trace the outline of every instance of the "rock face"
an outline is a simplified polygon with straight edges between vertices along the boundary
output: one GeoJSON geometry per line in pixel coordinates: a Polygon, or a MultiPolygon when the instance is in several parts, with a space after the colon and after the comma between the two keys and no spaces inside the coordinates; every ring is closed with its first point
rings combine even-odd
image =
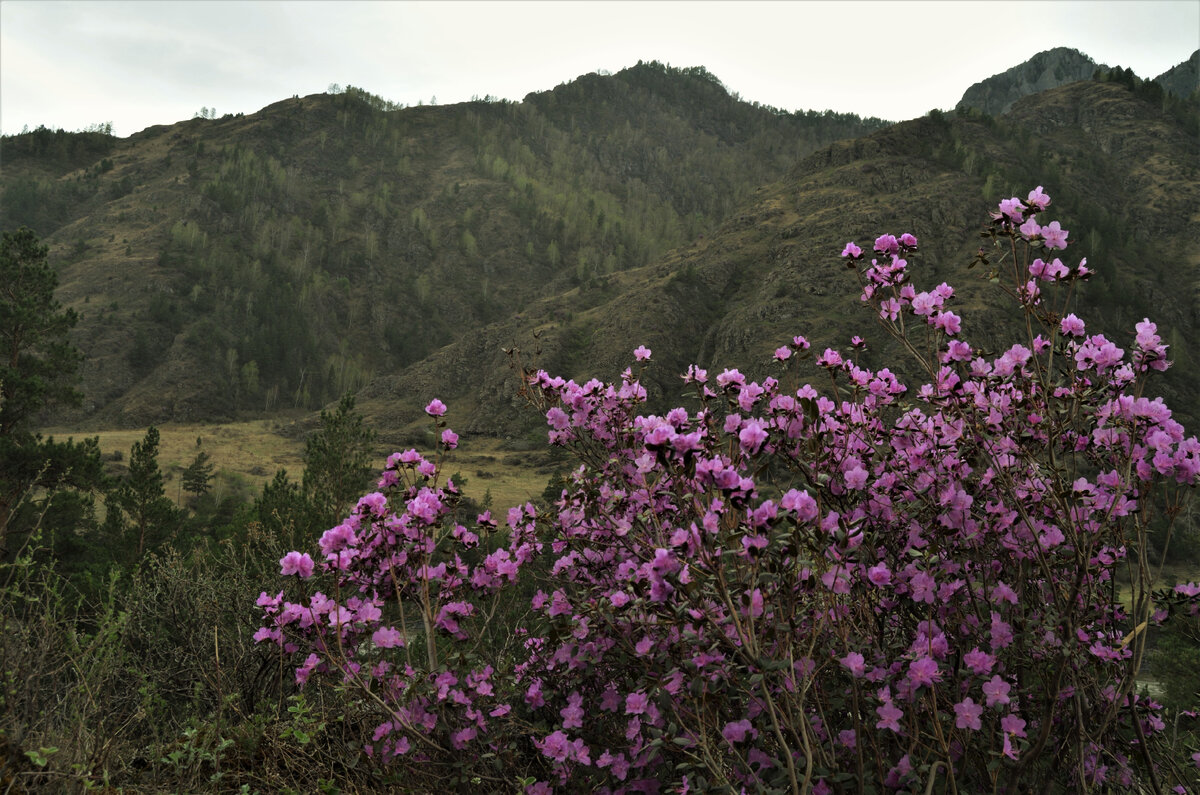
{"type": "Polygon", "coordinates": [[[1021,64],[973,85],[966,91],[957,106],[959,110],[973,108],[993,116],[1000,115],[1008,111],[1017,99],[1070,83],[1091,78],[1097,66],[1091,58],[1076,50],[1068,48],[1055,48],[1038,54],[1021,64]]]}
{"type": "Polygon", "coordinates": [[[1166,92],[1187,99],[1200,88],[1200,49],[1193,53],[1189,59],[1179,64],[1154,79],[1166,92]]]}

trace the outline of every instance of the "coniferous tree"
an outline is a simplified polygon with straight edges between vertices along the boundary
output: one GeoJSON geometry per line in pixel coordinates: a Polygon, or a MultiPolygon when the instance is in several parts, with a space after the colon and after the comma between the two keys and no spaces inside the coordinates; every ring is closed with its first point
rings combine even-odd
{"type": "MultiPolygon", "coordinates": [[[[157,429],[151,425],[142,441],[134,443],[131,450],[128,474],[110,496],[108,508],[118,507],[128,519],[128,524],[120,522],[122,532],[133,532],[137,535],[136,557],[139,561],[149,546],[155,546],[171,537],[179,525],[180,512],[165,494],[164,481],[157,459],[160,437],[157,429]]],[[[111,522],[111,512],[109,529],[115,529],[116,522],[111,522]]]]}
{"type": "Polygon", "coordinates": [[[213,476],[214,466],[206,452],[200,451],[192,462],[182,473],[182,489],[198,497],[205,495],[210,490],[210,482],[213,476]]]}
{"type": "MultiPolygon", "coordinates": [[[[67,513],[86,526],[92,521],[87,494],[104,481],[98,446],[94,440],[82,443],[49,441],[28,429],[33,418],[52,402],[78,403],[80,396],[73,386],[82,354],[69,343],[69,332],[79,319],[73,310],[64,309],[54,296],[58,278],[48,262],[48,249],[28,227],[0,237],[0,558],[13,547],[10,537],[27,533],[56,500],[66,499],[65,489],[80,492],[69,500],[78,508],[67,513]]],[[[58,528],[62,533],[77,529],[72,525],[58,528]]]]}
{"type": "Polygon", "coordinates": [[[293,547],[301,545],[315,527],[300,483],[290,480],[286,470],[280,468],[272,481],[264,485],[261,495],[254,502],[254,513],[267,535],[282,542],[288,542],[293,547]]]}
{"type": "Polygon", "coordinates": [[[346,393],[333,412],[322,411],[320,417],[321,427],[306,440],[303,490],[312,511],[311,520],[327,527],[337,521],[359,496],[371,478],[370,457],[375,433],[367,428],[363,416],[355,410],[355,400],[352,394],[346,393]]]}

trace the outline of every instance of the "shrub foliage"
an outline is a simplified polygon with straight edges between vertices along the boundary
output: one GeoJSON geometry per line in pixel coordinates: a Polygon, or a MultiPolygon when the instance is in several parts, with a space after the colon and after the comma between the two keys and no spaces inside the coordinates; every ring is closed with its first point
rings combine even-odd
{"type": "Polygon", "coordinates": [[[1020,313],[1020,338],[993,351],[967,340],[971,320],[953,310],[953,287],[916,288],[918,241],[911,235],[878,237],[873,256],[851,242],[841,254],[862,282],[862,300],[926,375],[918,389],[903,384],[891,370],[860,367],[861,338],[815,357],[817,384],[800,383],[795,371],[810,354],[802,336],[778,348],[779,375],[754,383],[733,368],[714,376],[693,365],[683,377],[695,400],[659,415],[647,413],[640,375],[653,356],[643,347],[617,383],[564,381],[542,371],[525,375],[526,396],[547,418],[550,442],[572,450],[580,462],[551,511],[514,506],[503,529],[490,515],[460,517],[458,488],[443,474],[443,459],[458,443],[438,399],[426,406],[442,435],[433,459],[410,450],[392,455],[375,490],[319,539],[319,554],[291,551],[280,562],[286,585],[258,598],[266,620],[255,638],[293,659],[297,683],[338,687],[359,714],[378,716],[361,741],[367,753],[416,789],[462,784],[494,790],[737,791],[849,792],[1139,788],[1159,791],[1196,784],[1195,767],[1171,746],[1162,707],[1136,688],[1150,629],[1196,608],[1197,585],[1160,589],[1147,537],[1166,538],[1200,472],[1200,446],[1145,389],[1170,362],[1152,321],[1139,322],[1128,350],[1088,328],[1070,309],[1074,287],[1092,273],[1085,260],[1063,262],[1069,232],[1043,218],[1051,200],[1039,189],[1004,201],[990,220],[976,265],[1012,297],[1020,313]]]}

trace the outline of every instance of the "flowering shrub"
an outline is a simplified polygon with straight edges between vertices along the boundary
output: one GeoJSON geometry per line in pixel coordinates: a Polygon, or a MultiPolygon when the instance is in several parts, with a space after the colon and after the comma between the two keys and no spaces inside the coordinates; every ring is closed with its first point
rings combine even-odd
{"type": "MultiPolygon", "coordinates": [[[[754,790],[826,793],[911,790],[1019,792],[1052,780],[1072,789],[1189,786],[1197,781],[1192,761],[1165,754],[1163,709],[1134,688],[1149,627],[1176,610],[1196,610],[1196,585],[1156,592],[1145,538],[1152,524],[1171,521],[1200,473],[1200,441],[1187,437],[1162,401],[1144,396],[1146,380],[1169,365],[1154,323],[1142,321],[1127,352],[1067,311],[1074,284],[1089,275],[1087,264],[1045,258],[1067,247],[1068,230],[1036,220],[1050,202],[1041,189],[1001,203],[987,230],[1000,256],[978,258],[1022,308],[1027,335],[1006,349],[988,352],[969,343],[949,284],[919,291],[909,279],[919,242],[911,235],[878,237],[871,259],[853,242],[841,254],[862,283],[862,299],[926,373],[927,383],[912,391],[891,371],[858,366],[859,337],[848,352],[827,349],[814,359],[827,381],[820,387],[790,383],[789,366],[811,354],[802,336],[775,351],[781,374],[755,383],[733,368],[712,376],[695,365],[683,376],[697,403],[658,415],[641,413],[647,396],[632,368],[616,383],[563,381],[544,372],[527,375],[527,396],[546,415],[551,443],[572,449],[581,461],[550,516],[528,505],[511,508],[503,533],[487,513],[466,524],[455,516],[457,489],[441,477],[440,457],[458,444],[438,400],[425,408],[442,432],[436,461],[411,450],[391,456],[376,491],[320,539],[320,561],[295,551],[280,561],[289,588],[260,598],[266,620],[257,637],[297,656],[297,682],[330,676],[377,707],[382,720],[364,746],[374,758],[444,782],[542,793],[569,788],[614,792],[754,790]]],[[[638,367],[653,366],[650,349],[635,350],[638,367]]]]}

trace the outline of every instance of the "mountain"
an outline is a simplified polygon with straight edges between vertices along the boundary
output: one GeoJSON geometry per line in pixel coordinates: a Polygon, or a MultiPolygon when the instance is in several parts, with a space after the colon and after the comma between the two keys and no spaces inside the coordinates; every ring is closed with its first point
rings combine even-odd
{"type": "Polygon", "coordinates": [[[975,109],[992,116],[997,116],[1007,112],[1019,98],[1073,82],[1090,79],[1098,65],[1089,57],[1075,49],[1060,47],[1038,53],[1025,62],[975,84],[966,90],[956,107],[960,110],[975,109]]]}
{"type": "MultiPolygon", "coordinates": [[[[771,351],[794,334],[806,334],[819,351],[873,326],[857,302],[857,286],[836,257],[847,240],[910,230],[922,240],[918,280],[956,284],[961,305],[982,310],[966,331],[975,342],[995,340],[1014,319],[1007,303],[965,266],[974,257],[980,221],[997,200],[1044,185],[1072,242],[1068,257],[1086,256],[1097,275],[1079,294],[1081,313],[1122,343],[1142,316],[1156,320],[1177,361],[1162,390],[1190,418],[1200,381],[1197,357],[1187,344],[1200,324],[1198,144],[1195,119],[1146,89],[1157,84],[1114,71],[1018,97],[1000,117],[968,107],[895,125],[827,112],[787,113],[741,102],[706,71],[647,63],[610,75],[588,75],[517,102],[484,102],[399,109],[359,89],[285,100],[250,116],[202,119],[146,130],[127,139],[44,131],[3,139],[3,226],[29,222],[48,240],[62,276],[60,299],[83,314],[76,341],[88,355],[82,387],[91,404],[64,419],[82,427],[238,416],[318,407],[350,389],[384,437],[401,438],[432,396],[448,402],[456,430],[532,440],[544,421],[522,406],[507,350],[520,349],[520,361],[568,377],[617,377],[641,343],[655,350],[645,378],[658,404],[676,400],[686,364],[769,373],[771,351]]],[[[895,361],[896,348],[877,334],[864,355],[868,365],[895,361]]]]}
{"type": "MultiPolygon", "coordinates": [[[[632,348],[643,343],[655,352],[645,378],[653,399],[670,402],[682,392],[677,376],[693,361],[715,372],[733,365],[760,377],[771,372],[771,352],[795,334],[807,335],[816,351],[830,345],[846,350],[851,335],[875,328],[873,318],[859,306],[857,284],[837,259],[846,239],[868,242],[881,232],[914,232],[923,243],[915,278],[928,287],[945,280],[958,287],[959,305],[981,310],[966,332],[974,342],[986,344],[1019,319],[994,288],[966,267],[976,251],[981,220],[1000,198],[1024,194],[1039,183],[1055,198],[1051,211],[1070,232],[1069,259],[1086,256],[1097,274],[1080,295],[1081,314],[1125,345],[1131,339],[1133,324],[1146,315],[1157,321],[1176,361],[1161,389],[1183,416],[1195,420],[1200,360],[1188,344],[1200,322],[1200,256],[1193,243],[1200,238],[1200,160],[1196,141],[1176,120],[1123,85],[1088,80],[1021,98],[1002,119],[970,113],[932,116],[902,123],[855,140],[838,142],[800,161],[783,179],[765,185],[715,231],[643,267],[615,275],[608,291],[571,290],[529,307],[527,315],[494,324],[395,375],[378,379],[362,392],[364,403],[383,425],[398,426],[419,419],[420,397],[437,395],[463,409],[465,430],[521,434],[516,381],[502,349],[516,344],[528,365],[536,352],[539,365],[560,376],[614,378],[632,362],[632,348]]],[[[864,359],[875,366],[904,359],[900,351],[876,330],[864,359]]],[[[526,425],[543,424],[526,413],[526,425]]],[[[820,378],[812,367],[801,377],[820,378]]]]}
{"type": "Polygon", "coordinates": [[[73,134],[43,130],[4,139],[1,208],[5,228],[28,223],[44,238],[61,273],[59,299],[83,315],[75,339],[86,355],[82,386],[88,405],[62,422],[136,426],[172,420],[213,419],[293,407],[314,409],[381,376],[410,367],[448,343],[475,339],[480,328],[527,312],[532,304],[574,291],[594,301],[612,293],[624,272],[656,262],[664,252],[711,232],[760,185],[781,177],[798,159],[834,141],[880,129],[886,122],[830,112],[789,113],[739,101],[708,71],[643,63],[614,75],[588,75],[521,101],[399,108],[360,89],[285,100],[246,117],[203,118],[149,129],[122,140],[98,133],[73,134]]]}
{"type": "Polygon", "coordinates": [[[1165,91],[1178,97],[1186,99],[1192,97],[1200,88],[1200,49],[1193,53],[1189,59],[1173,67],[1154,79],[1165,91]]]}

